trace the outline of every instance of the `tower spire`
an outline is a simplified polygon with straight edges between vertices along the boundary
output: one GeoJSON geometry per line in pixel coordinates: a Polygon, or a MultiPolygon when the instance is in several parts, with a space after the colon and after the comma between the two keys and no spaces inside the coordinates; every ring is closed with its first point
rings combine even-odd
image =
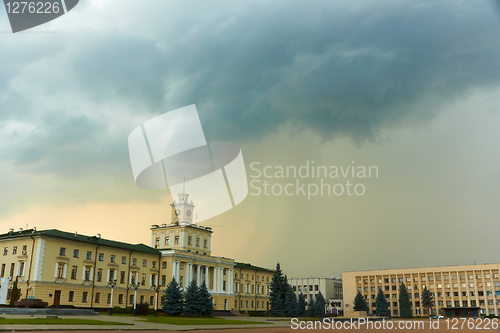
{"type": "Polygon", "coordinates": [[[185,193],[185,176],[183,179],[183,193],[185,193]]]}

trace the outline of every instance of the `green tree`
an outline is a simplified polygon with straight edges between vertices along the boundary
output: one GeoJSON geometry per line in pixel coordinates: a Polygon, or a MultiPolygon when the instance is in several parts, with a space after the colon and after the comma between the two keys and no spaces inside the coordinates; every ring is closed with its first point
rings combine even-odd
{"type": "Polygon", "coordinates": [[[389,316],[390,314],[389,308],[388,310],[389,305],[387,301],[381,288],[379,288],[378,293],[376,299],[376,314],[379,316],[389,316]]]}
{"type": "Polygon", "coordinates": [[[408,318],[412,317],[412,308],[407,289],[404,283],[402,283],[399,289],[399,313],[400,317],[404,318],[408,318]]]}
{"type": "Polygon", "coordinates": [[[189,284],[186,290],[184,312],[189,316],[195,317],[196,316],[201,316],[205,309],[206,305],[205,301],[202,296],[195,280],[193,279],[189,284]]]}
{"type": "Polygon", "coordinates": [[[163,305],[163,312],[168,315],[178,315],[182,313],[184,309],[184,305],[182,292],[174,277],[166,288],[164,292],[165,301],[163,305]]]}
{"type": "Polygon", "coordinates": [[[306,304],[304,295],[301,292],[298,297],[297,306],[297,316],[304,316],[306,313],[306,304]]]}
{"type": "Polygon", "coordinates": [[[207,287],[205,281],[203,281],[199,289],[200,294],[203,301],[204,307],[204,311],[203,309],[202,315],[209,316],[211,316],[213,312],[214,307],[213,306],[213,299],[209,292],[207,287]]]}
{"type": "Polygon", "coordinates": [[[319,318],[325,317],[325,309],[326,301],[324,297],[320,291],[319,291],[315,298],[314,307],[314,317],[321,317],[319,318]]]}
{"type": "Polygon", "coordinates": [[[433,306],[433,298],[432,294],[427,288],[427,286],[425,286],[423,291],[422,292],[421,297],[422,305],[423,307],[428,309],[429,313],[430,314],[431,314],[431,310],[433,306]]]}
{"type": "Polygon", "coordinates": [[[292,287],[289,284],[287,287],[287,291],[285,297],[285,307],[286,315],[290,317],[296,317],[298,314],[298,307],[296,294],[293,291],[292,287]]]}
{"type": "Polygon", "coordinates": [[[307,306],[307,315],[311,317],[315,317],[315,301],[313,297],[310,297],[307,306]]]}
{"type": "Polygon", "coordinates": [[[368,309],[368,305],[364,297],[359,290],[357,294],[355,297],[354,301],[354,305],[353,310],[356,311],[366,311],[368,314],[369,307],[368,309]]]}
{"type": "Polygon", "coordinates": [[[18,287],[18,278],[16,275],[16,278],[13,284],[13,286],[10,295],[9,307],[13,307],[15,306],[14,303],[20,299],[20,291],[18,287]]]}
{"type": "Polygon", "coordinates": [[[285,298],[287,290],[284,276],[281,270],[279,262],[277,264],[276,269],[273,275],[272,280],[270,286],[269,301],[271,314],[274,316],[284,316],[286,313],[286,305],[285,298]]]}

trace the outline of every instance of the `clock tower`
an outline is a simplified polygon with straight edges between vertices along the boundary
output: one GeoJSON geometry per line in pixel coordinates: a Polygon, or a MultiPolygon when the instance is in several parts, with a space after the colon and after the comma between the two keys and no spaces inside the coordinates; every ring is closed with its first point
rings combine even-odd
{"type": "Polygon", "coordinates": [[[171,205],[172,209],[172,216],[171,223],[174,225],[178,225],[185,226],[193,224],[194,208],[195,206],[192,201],[189,204],[188,198],[190,194],[184,193],[178,194],[178,199],[173,201],[171,205]]]}

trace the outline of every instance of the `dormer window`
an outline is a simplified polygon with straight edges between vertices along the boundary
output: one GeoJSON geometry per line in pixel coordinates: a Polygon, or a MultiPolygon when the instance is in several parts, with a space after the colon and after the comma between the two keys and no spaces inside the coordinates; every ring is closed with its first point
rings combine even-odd
{"type": "Polygon", "coordinates": [[[192,240],[191,242],[192,238],[191,236],[188,236],[188,245],[192,245],[192,240]]]}

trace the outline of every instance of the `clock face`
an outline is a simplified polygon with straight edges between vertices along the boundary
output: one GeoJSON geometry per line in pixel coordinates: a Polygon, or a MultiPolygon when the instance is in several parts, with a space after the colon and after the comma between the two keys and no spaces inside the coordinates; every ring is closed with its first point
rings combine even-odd
{"type": "Polygon", "coordinates": [[[177,216],[180,214],[180,210],[178,209],[177,210],[176,208],[175,213],[177,216]]]}
{"type": "Polygon", "coordinates": [[[187,210],[187,216],[191,216],[191,211],[189,210],[187,210]]]}

